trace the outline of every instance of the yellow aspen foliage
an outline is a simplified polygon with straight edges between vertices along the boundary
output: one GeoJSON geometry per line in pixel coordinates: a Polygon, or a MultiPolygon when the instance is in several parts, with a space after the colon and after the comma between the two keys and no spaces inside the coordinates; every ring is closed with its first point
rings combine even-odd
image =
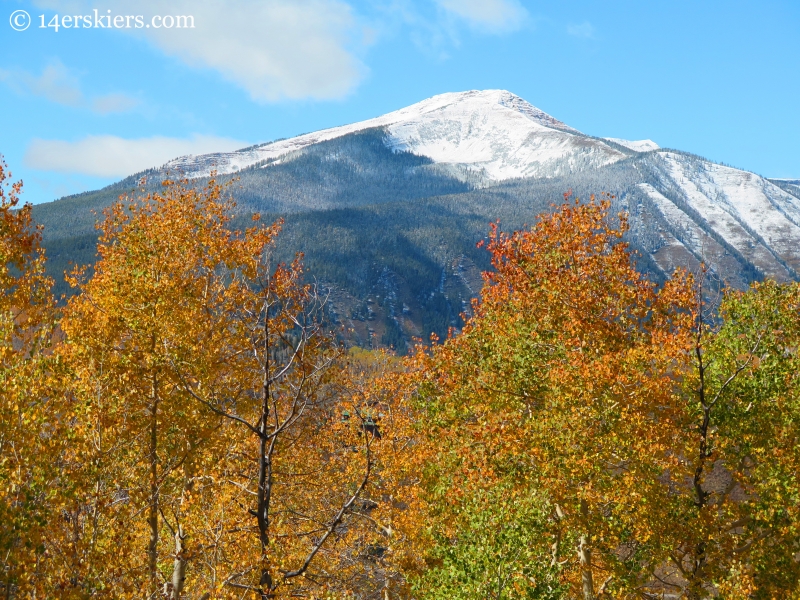
{"type": "Polygon", "coordinates": [[[43,570],[42,562],[47,559],[43,543],[48,534],[48,522],[52,517],[50,500],[58,473],[54,468],[58,455],[57,409],[49,397],[48,365],[52,339],[53,306],[50,280],[44,275],[45,257],[40,245],[41,233],[32,223],[30,204],[20,206],[21,182],[10,184],[6,164],[0,161],[0,588],[4,597],[24,596],[32,591],[43,570]]]}
{"type": "Polygon", "coordinates": [[[73,437],[66,466],[72,487],[64,496],[64,522],[52,545],[61,597],[105,596],[139,598],[254,597],[267,598],[306,594],[345,593],[368,580],[387,580],[378,564],[386,549],[378,543],[387,534],[374,515],[380,503],[371,497],[390,416],[386,401],[364,394],[364,376],[352,369],[326,322],[325,295],[305,281],[299,257],[291,265],[271,264],[271,247],[281,223],[234,232],[231,226],[232,203],[223,200],[223,191],[212,178],[202,190],[167,181],[162,192],[122,199],[105,213],[94,271],[76,271],[70,279],[80,292],[68,302],[61,325],[67,338],[60,354],[66,374],[73,437]]]}
{"type": "Polygon", "coordinates": [[[493,267],[460,335],[418,347],[409,358],[343,347],[326,288],[304,273],[301,255],[288,264],[274,261],[282,222],[264,226],[257,215],[246,228],[236,228],[243,219],[214,178],[196,186],[167,180],[158,191],[124,196],[102,215],[96,264],[67,275],[77,293],[56,307],[30,205],[20,206],[21,183],[11,184],[4,162],[0,165],[0,591],[5,598],[114,598],[178,600],[308,598],[390,600],[681,598],[761,599],[800,598],[800,285],[763,281],[744,291],[724,290],[714,302],[708,270],[695,277],[680,271],[658,286],[638,271],[625,242],[626,217],[609,215],[610,199],[568,202],[524,231],[504,233],[494,224],[485,243],[493,267]]]}
{"type": "MultiPolygon", "coordinates": [[[[222,191],[212,180],[204,190],[191,190],[165,181],[164,192],[137,198],[124,198],[105,212],[94,271],[76,270],[69,279],[80,293],[68,301],[61,326],[67,338],[61,353],[69,375],[68,394],[72,406],[74,442],[70,453],[70,477],[74,487],[72,501],[64,509],[68,525],[54,544],[65,594],[70,590],[77,595],[98,593],[135,597],[152,596],[161,590],[171,568],[177,531],[187,529],[187,496],[216,448],[220,417],[194,401],[175,374],[174,363],[191,362],[209,378],[225,375],[224,360],[230,303],[242,284],[233,274],[238,269],[244,242],[226,229],[229,207],[221,198],[222,191]]],[[[268,227],[254,234],[250,244],[266,244],[277,229],[268,227]]]]}
{"type": "Polygon", "coordinates": [[[695,303],[691,369],[684,382],[685,413],[673,451],[680,459],[668,479],[673,488],[680,482],[685,493],[669,496],[670,513],[664,524],[665,542],[671,543],[670,564],[672,576],[683,582],[687,598],[705,598],[714,590],[726,598],[800,598],[800,565],[797,552],[800,545],[800,512],[797,500],[800,496],[800,425],[796,416],[800,413],[800,364],[797,351],[800,340],[800,283],[779,284],[769,280],[752,285],[748,291],[727,291],[718,308],[706,304],[699,292],[695,303]]]}

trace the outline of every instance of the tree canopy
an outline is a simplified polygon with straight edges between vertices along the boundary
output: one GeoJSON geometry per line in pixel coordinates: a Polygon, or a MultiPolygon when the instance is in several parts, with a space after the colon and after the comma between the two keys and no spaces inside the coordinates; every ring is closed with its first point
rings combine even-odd
{"type": "Polygon", "coordinates": [[[626,215],[610,215],[610,197],[572,200],[516,233],[492,224],[485,245],[493,265],[459,332],[418,345],[408,357],[347,347],[327,311],[327,290],[305,275],[302,256],[280,263],[273,252],[282,222],[235,228],[235,206],[214,178],[197,187],[172,180],[121,198],[99,221],[98,262],[67,275],[76,293],[58,307],[29,206],[20,206],[21,184],[8,184],[6,165],[0,165],[0,589],[7,598],[305,598],[412,599],[791,598],[800,596],[800,528],[798,348],[800,344],[800,285],[765,281],[739,291],[708,285],[709,271],[679,272],[660,285],[641,274],[625,241],[626,215]]]}

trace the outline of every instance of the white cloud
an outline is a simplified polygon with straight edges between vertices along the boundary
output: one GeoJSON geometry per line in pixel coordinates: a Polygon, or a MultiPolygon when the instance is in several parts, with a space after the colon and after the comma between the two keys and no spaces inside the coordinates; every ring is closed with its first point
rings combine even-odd
{"type": "Polygon", "coordinates": [[[0,70],[0,80],[4,81],[10,87],[20,93],[28,93],[46,98],[59,104],[70,106],[80,106],[84,100],[78,81],[61,62],[55,61],[45,67],[41,75],[37,76],[22,70],[0,70]]]}
{"type": "Polygon", "coordinates": [[[442,8],[466,21],[474,27],[494,33],[502,33],[517,30],[522,26],[528,14],[524,7],[516,0],[436,0],[437,4],[442,8]]]}
{"type": "Polygon", "coordinates": [[[91,104],[94,112],[101,114],[105,114],[127,112],[138,105],[139,101],[127,95],[119,93],[116,93],[94,98],[91,104]]]}
{"type": "MultiPolygon", "coordinates": [[[[349,5],[338,0],[171,0],[107,0],[102,6],[114,15],[142,15],[146,24],[154,16],[179,15],[194,16],[195,29],[157,28],[122,29],[118,31],[143,36],[165,53],[193,66],[210,68],[247,90],[254,100],[273,101],[283,98],[307,98],[326,99],[342,97],[354,88],[367,70],[349,48],[352,41],[361,34],[349,5]]],[[[35,0],[38,7],[56,10],[81,10],[88,14],[95,8],[88,0],[35,0]]]]}
{"type": "Polygon", "coordinates": [[[179,156],[229,151],[248,146],[247,142],[212,136],[195,135],[189,139],[171,138],[158,136],[138,139],[126,139],[109,135],[89,136],[75,142],[52,140],[34,139],[29,146],[24,157],[25,165],[33,169],[105,177],[123,177],[153,167],[157,167],[179,156]]]}
{"type": "Polygon", "coordinates": [[[567,31],[569,35],[576,37],[589,38],[589,39],[594,38],[595,34],[595,29],[592,24],[587,21],[580,24],[572,24],[567,27],[567,31]]]}
{"type": "Polygon", "coordinates": [[[88,100],[81,90],[79,82],[69,69],[56,59],[44,68],[41,75],[35,75],[19,69],[11,70],[0,69],[0,80],[19,93],[40,96],[58,104],[73,107],[87,107],[96,112],[103,114],[126,112],[138,105],[139,101],[121,93],[98,97],[88,100]]]}

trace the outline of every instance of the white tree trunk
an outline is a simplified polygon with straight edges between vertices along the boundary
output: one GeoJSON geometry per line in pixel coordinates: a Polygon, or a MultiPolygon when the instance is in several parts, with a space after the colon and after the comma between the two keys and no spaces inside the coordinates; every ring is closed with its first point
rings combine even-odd
{"type": "Polygon", "coordinates": [[[181,526],[179,524],[175,537],[175,557],[171,584],[171,591],[170,600],[180,600],[185,581],[185,574],[187,562],[183,554],[184,549],[183,544],[185,537],[181,526]]]}
{"type": "MultiPolygon", "coordinates": [[[[578,551],[581,569],[582,588],[584,600],[595,600],[593,576],[591,562],[591,556],[590,537],[588,533],[584,533],[580,538],[578,551]]],[[[589,512],[588,505],[585,499],[581,499],[580,504],[580,509],[584,522],[584,527],[588,527],[588,516],[589,512]]]]}
{"type": "Polygon", "coordinates": [[[580,539],[579,550],[579,556],[581,568],[581,572],[583,595],[584,600],[594,600],[594,587],[592,570],[591,565],[591,550],[588,541],[588,536],[582,535],[580,539]]]}

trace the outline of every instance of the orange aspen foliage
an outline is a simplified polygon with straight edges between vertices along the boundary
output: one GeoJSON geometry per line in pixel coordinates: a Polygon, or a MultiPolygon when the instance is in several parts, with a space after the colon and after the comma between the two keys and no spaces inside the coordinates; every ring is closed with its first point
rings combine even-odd
{"type": "Polygon", "coordinates": [[[567,203],[526,230],[507,235],[494,224],[485,243],[494,266],[462,332],[402,360],[385,353],[343,348],[330,321],[326,288],[309,282],[299,255],[290,265],[272,263],[281,223],[234,229],[235,206],[212,178],[201,189],[166,180],[161,192],[122,198],[104,213],[96,265],[68,276],[79,293],[56,311],[30,206],[19,207],[20,184],[8,185],[5,164],[0,164],[0,590],[5,597],[200,599],[222,598],[499,599],[711,598],[750,599],[800,598],[800,424],[800,285],[762,282],[745,292],[724,291],[721,303],[709,304],[704,280],[679,272],[659,287],[637,271],[624,240],[626,216],[610,217],[610,200],[567,203]]]}
{"type": "Polygon", "coordinates": [[[637,272],[621,238],[627,224],[622,216],[618,229],[609,222],[608,201],[594,202],[567,204],[553,214],[544,216],[529,230],[506,235],[493,225],[487,244],[495,271],[486,274],[481,300],[473,305],[474,314],[460,335],[413,359],[419,405],[425,412],[427,442],[419,457],[431,513],[439,519],[432,531],[446,538],[459,535],[451,526],[469,494],[508,484],[513,494],[543,494],[549,511],[541,558],[558,571],[561,582],[585,599],[649,584],[653,575],[642,563],[658,564],[668,559],[660,528],[669,522],[662,499],[669,493],[661,479],[678,460],[672,453],[677,428],[683,425],[679,384],[688,364],[691,339],[693,290],[691,280],[679,274],[660,289],[637,272]]]}

